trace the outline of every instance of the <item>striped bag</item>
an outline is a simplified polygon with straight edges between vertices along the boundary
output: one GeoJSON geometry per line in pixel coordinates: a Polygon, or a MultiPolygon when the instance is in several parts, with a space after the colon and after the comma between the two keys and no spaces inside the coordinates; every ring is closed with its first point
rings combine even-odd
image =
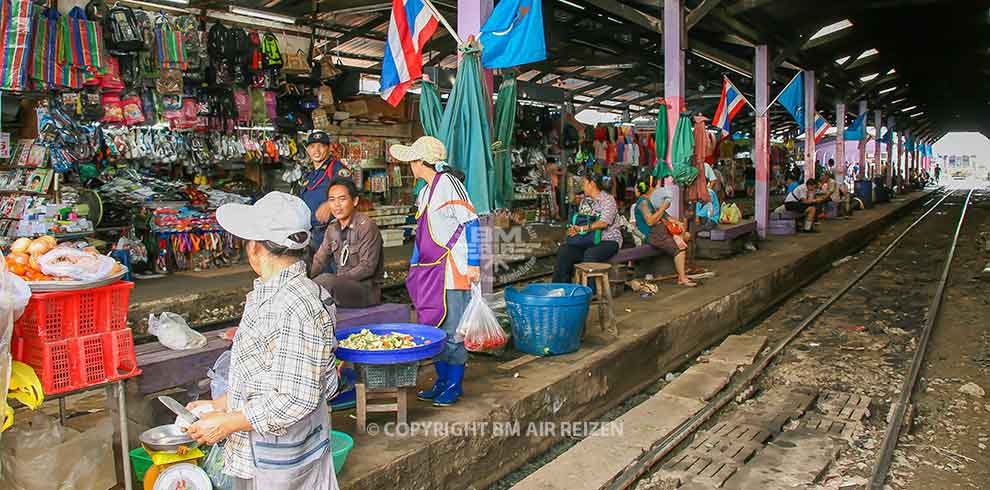
{"type": "Polygon", "coordinates": [[[161,17],[154,30],[155,35],[156,55],[163,69],[168,69],[187,70],[189,65],[187,61],[183,42],[182,33],[165,19],[161,17]]]}
{"type": "Polygon", "coordinates": [[[88,21],[84,10],[80,7],[74,7],[63,20],[63,28],[67,37],[66,52],[62,53],[62,60],[66,60],[71,67],[89,72],[95,75],[104,72],[104,44],[101,27],[97,22],[88,21]]]}
{"type": "Polygon", "coordinates": [[[2,34],[0,38],[0,88],[22,90],[27,88],[30,53],[33,31],[31,27],[36,6],[31,0],[0,0],[0,26],[2,34]]]}
{"type": "Polygon", "coordinates": [[[55,34],[55,46],[54,51],[55,55],[54,70],[54,85],[74,89],[78,89],[88,82],[96,81],[96,75],[85,70],[74,68],[70,63],[67,54],[71,49],[69,35],[69,31],[63,17],[53,10],[53,23],[52,27],[57,31],[55,34]]]}
{"type": "Polygon", "coordinates": [[[56,9],[44,8],[34,13],[33,30],[33,46],[31,55],[29,72],[31,79],[37,83],[38,88],[52,88],[55,84],[56,60],[56,51],[58,28],[57,19],[59,15],[56,9]]]}

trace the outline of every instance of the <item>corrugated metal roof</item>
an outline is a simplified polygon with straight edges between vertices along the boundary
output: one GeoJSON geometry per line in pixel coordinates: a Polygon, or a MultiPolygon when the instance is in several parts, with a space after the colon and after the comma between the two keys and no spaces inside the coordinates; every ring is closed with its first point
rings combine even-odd
{"type": "Polygon", "coordinates": [[[384,56],[385,43],[381,41],[365,38],[356,38],[337,46],[332,43],[330,46],[331,52],[338,49],[343,53],[380,57],[384,56]]]}

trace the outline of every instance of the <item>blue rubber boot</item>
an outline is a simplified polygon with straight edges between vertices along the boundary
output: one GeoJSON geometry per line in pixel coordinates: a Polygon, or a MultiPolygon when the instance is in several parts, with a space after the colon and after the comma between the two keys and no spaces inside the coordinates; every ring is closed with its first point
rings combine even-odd
{"type": "Polygon", "coordinates": [[[450,406],[456,403],[462,394],[462,383],[465,367],[463,364],[457,365],[448,365],[447,380],[447,385],[445,390],[439,395],[434,398],[433,405],[437,407],[443,407],[450,406]]]}
{"type": "Polygon", "coordinates": [[[434,366],[437,373],[437,378],[432,388],[427,391],[421,391],[417,393],[417,399],[424,401],[432,401],[445,390],[447,386],[448,370],[450,366],[446,361],[434,361],[434,366]]]}

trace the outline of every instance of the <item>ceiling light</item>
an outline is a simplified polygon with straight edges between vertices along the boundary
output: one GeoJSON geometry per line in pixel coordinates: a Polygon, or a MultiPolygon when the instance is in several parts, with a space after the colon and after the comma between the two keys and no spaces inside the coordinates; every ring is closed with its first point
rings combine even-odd
{"type": "Polygon", "coordinates": [[[569,1],[565,0],[557,0],[561,3],[581,10],[585,10],[585,7],[569,1]]]}
{"type": "Polygon", "coordinates": [[[231,6],[229,9],[230,13],[234,14],[247,16],[277,22],[288,24],[295,24],[295,18],[291,17],[267,12],[235,6],[231,6]]]}
{"type": "Polygon", "coordinates": [[[851,56],[845,56],[835,60],[835,63],[841,65],[845,64],[850,58],[851,60],[851,56]]]}
{"type": "Polygon", "coordinates": [[[838,22],[829,25],[822,28],[810,37],[809,40],[813,40],[848,28],[853,26],[852,22],[848,19],[845,19],[838,22]]]}
{"type": "MultiPolygon", "coordinates": [[[[189,13],[188,10],[182,8],[163,5],[145,2],[138,0],[122,0],[122,3],[133,6],[145,7],[156,10],[162,10],[183,13],[189,13]]],[[[182,0],[182,4],[186,5],[188,4],[188,0],[182,0]]],[[[179,3],[178,1],[173,3],[179,3]]]]}
{"type": "Polygon", "coordinates": [[[868,82],[878,77],[880,73],[875,73],[870,75],[869,75],[859,78],[863,82],[868,82]]]}
{"type": "Polygon", "coordinates": [[[894,86],[879,91],[879,94],[883,94],[891,92],[897,89],[897,88],[898,87],[894,86]]]}
{"type": "Polygon", "coordinates": [[[909,115],[910,118],[914,118],[920,116],[924,114],[924,112],[920,112],[913,114],[909,115]]]}
{"type": "Polygon", "coordinates": [[[911,105],[913,106],[910,106],[901,110],[901,112],[908,112],[918,107],[915,105],[911,105]]]}
{"type": "Polygon", "coordinates": [[[890,104],[894,105],[898,104],[907,100],[907,98],[901,98],[896,100],[895,100],[890,104]]]}
{"type": "Polygon", "coordinates": [[[888,75],[888,76],[896,73],[896,69],[893,68],[887,72],[886,75],[888,75]]]}
{"type": "Polygon", "coordinates": [[[856,60],[860,60],[868,57],[873,56],[879,53],[879,51],[875,49],[872,48],[866,51],[865,51],[856,58],[856,60]]]}

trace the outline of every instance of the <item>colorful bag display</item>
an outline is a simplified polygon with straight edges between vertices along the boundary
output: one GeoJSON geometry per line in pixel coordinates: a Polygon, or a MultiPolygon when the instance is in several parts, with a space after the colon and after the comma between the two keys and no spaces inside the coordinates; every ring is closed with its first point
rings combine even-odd
{"type": "Polygon", "coordinates": [[[141,98],[136,95],[131,95],[121,100],[124,120],[124,123],[129,126],[144,123],[146,119],[143,112],[143,108],[141,98]]]}
{"type": "Polygon", "coordinates": [[[105,91],[117,93],[124,89],[125,85],[122,79],[118,59],[113,56],[107,56],[106,61],[105,70],[103,74],[97,77],[99,86],[105,91]]]}
{"type": "Polygon", "coordinates": [[[67,16],[61,18],[61,27],[67,40],[59,61],[75,68],[95,75],[103,73],[105,65],[104,44],[101,27],[98,23],[87,20],[84,10],[80,7],[73,7],[67,16]]]}
{"type": "Polygon", "coordinates": [[[34,13],[33,28],[33,46],[30,61],[29,70],[31,79],[44,87],[52,87],[56,85],[56,63],[57,59],[55,50],[57,45],[58,26],[57,22],[59,14],[56,9],[44,8],[34,13]]]}
{"type": "Polygon", "coordinates": [[[111,124],[116,123],[124,123],[124,118],[123,105],[119,96],[115,94],[104,94],[102,100],[104,111],[102,122],[111,124]]]}
{"type": "Polygon", "coordinates": [[[247,123],[251,121],[252,117],[252,104],[251,97],[246,89],[237,88],[233,92],[234,102],[237,113],[238,122],[243,123],[247,123]]]}
{"type": "Polygon", "coordinates": [[[32,44],[34,12],[37,7],[31,0],[0,0],[0,21],[3,34],[0,38],[0,88],[22,90],[27,88],[30,51],[32,44]]]}
{"type": "Polygon", "coordinates": [[[186,55],[182,33],[176,28],[164,19],[164,14],[158,21],[154,31],[155,37],[156,54],[161,67],[167,70],[169,69],[186,70],[189,66],[186,60],[186,55]]]}

